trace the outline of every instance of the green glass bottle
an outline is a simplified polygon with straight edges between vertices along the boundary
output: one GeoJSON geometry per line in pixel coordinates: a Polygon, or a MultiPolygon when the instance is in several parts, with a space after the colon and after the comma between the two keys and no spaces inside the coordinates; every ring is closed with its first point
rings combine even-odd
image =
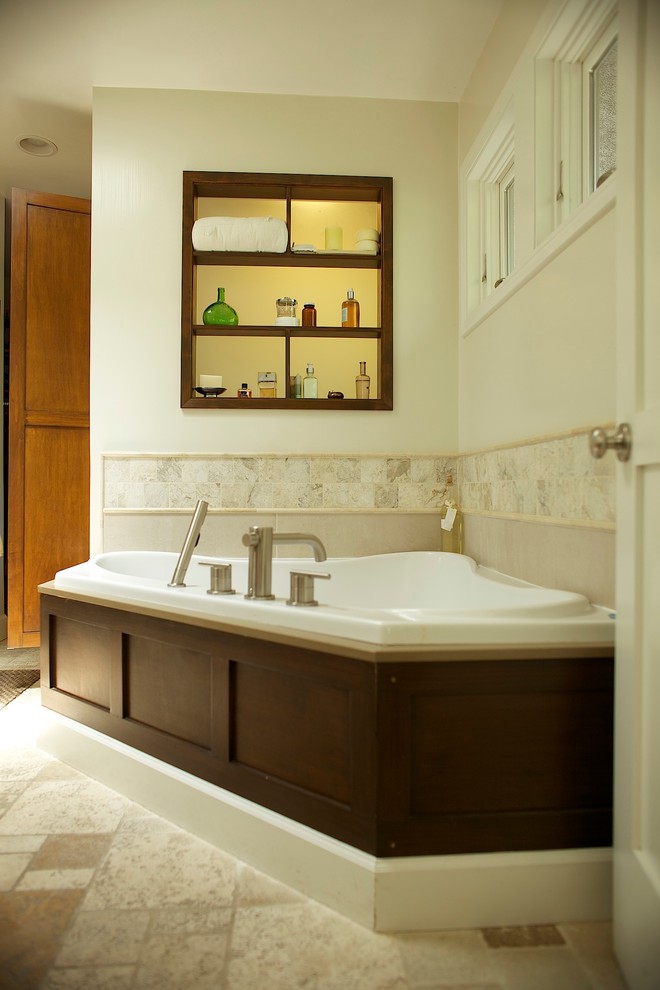
{"type": "Polygon", "coordinates": [[[205,325],[237,326],[239,323],[238,314],[229,304],[225,302],[225,289],[219,286],[217,301],[211,304],[204,310],[202,318],[205,325]]]}

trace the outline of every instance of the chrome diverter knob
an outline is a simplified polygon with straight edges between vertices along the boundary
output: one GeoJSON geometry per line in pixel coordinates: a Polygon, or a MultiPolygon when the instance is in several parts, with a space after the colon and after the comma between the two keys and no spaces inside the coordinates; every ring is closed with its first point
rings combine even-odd
{"type": "Polygon", "coordinates": [[[327,573],[297,571],[293,571],[289,573],[291,578],[290,587],[290,597],[286,603],[287,605],[298,606],[317,606],[319,602],[314,599],[314,578],[330,579],[331,575],[327,573]]]}

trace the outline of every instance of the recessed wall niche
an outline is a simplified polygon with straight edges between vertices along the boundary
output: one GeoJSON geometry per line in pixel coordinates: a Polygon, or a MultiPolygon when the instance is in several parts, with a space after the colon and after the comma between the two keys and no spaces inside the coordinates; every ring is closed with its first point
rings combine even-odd
{"type": "Polygon", "coordinates": [[[250,393],[250,408],[276,408],[388,410],[393,408],[392,327],[392,179],[375,177],[249,173],[183,172],[181,406],[185,408],[246,408],[246,399],[237,394],[245,382],[250,393]],[[240,234],[267,216],[286,229],[284,242],[277,245],[264,241],[265,249],[246,248],[240,239],[223,238],[225,230],[234,227],[240,234]],[[298,320],[305,302],[315,303],[316,326],[276,324],[276,300],[285,296],[296,299],[298,320]],[[205,325],[203,311],[218,298],[218,289],[224,289],[225,301],[238,313],[238,325],[205,325]],[[195,224],[208,218],[222,218],[220,241],[201,244],[192,237],[195,224]],[[318,382],[318,399],[296,397],[296,376],[304,377],[310,362],[318,382]],[[342,327],[342,306],[350,288],[360,304],[359,326],[342,327]],[[259,372],[276,372],[276,396],[261,397],[258,386],[259,372]],[[369,398],[357,398],[356,380],[364,361],[371,381],[369,398]],[[222,394],[200,394],[201,376],[222,377],[222,394]],[[326,228],[341,228],[340,239],[326,240],[326,228]],[[343,393],[343,399],[327,398],[330,391],[343,393]]]}

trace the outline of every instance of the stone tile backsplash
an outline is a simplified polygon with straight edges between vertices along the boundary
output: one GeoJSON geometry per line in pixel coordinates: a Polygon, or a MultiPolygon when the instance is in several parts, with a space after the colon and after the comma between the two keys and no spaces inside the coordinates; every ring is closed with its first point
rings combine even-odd
{"type": "Polygon", "coordinates": [[[460,456],[458,464],[458,483],[461,508],[467,512],[578,521],[584,524],[614,525],[615,519],[615,459],[609,456],[598,461],[591,457],[588,446],[588,431],[550,439],[540,440],[506,448],[489,450],[460,456]]]}
{"type": "Polygon", "coordinates": [[[355,455],[349,456],[261,455],[107,454],[104,458],[104,508],[109,509],[188,509],[200,498],[207,499],[211,508],[235,509],[437,509],[445,498],[456,496],[457,457],[453,456],[401,456],[355,455]]]}
{"type": "Polygon", "coordinates": [[[612,528],[615,521],[615,460],[611,456],[597,462],[588,454],[588,430],[511,446],[460,455],[346,455],[106,454],[103,459],[104,508],[111,510],[189,510],[201,497],[208,501],[211,508],[233,510],[391,510],[414,511],[438,509],[446,498],[456,498],[465,512],[545,521],[554,520],[612,528]]]}

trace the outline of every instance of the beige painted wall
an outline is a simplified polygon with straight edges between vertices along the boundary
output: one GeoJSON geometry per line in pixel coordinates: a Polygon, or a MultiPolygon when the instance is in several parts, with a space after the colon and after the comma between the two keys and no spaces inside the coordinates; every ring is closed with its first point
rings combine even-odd
{"type": "MultiPolygon", "coordinates": [[[[615,207],[586,229],[459,342],[459,449],[461,453],[611,421],[615,415],[615,207]]],[[[514,154],[516,164],[517,265],[530,259],[533,225],[533,158],[527,145],[534,135],[533,102],[529,95],[533,80],[533,55],[524,52],[529,43],[538,43],[561,4],[553,0],[507,0],[467,88],[459,109],[460,164],[472,160],[476,148],[509,98],[513,101],[516,143],[514,154]]]]}
{"type": "Polygon", "coordinates": [[[504,0],[500,13],[459,104],[459,161],[464,158],[485,122],[496,99],[512,73],[519,57],[544,12],[549,6],[556,5],[555,0],[513,0],[504,0]]]}
{"type": "Polygon", "coordinates": [[[357,99],[312,98],[183,91],[96,89],[94,95],[91,394],[92,528],[98,537],[100,494],[99,460],[102,451],[349,452],[454,451],[457,443],[457,252],[456,105],[357,99]],[[180,410],[179,405],[181,242],[181,174],[184,169],[389,175],[394,179],[394,326],[395,378],[394,411],[381,413],[241,410],[180,410]]]}
{"type": "Polygon", "coordinates": [[[460,450],[473,450],[612,420],[615,415],[615,261],[614,257],[615,213],[613,209],[586,231],[465,338],[460,344],[460,450]]]}

